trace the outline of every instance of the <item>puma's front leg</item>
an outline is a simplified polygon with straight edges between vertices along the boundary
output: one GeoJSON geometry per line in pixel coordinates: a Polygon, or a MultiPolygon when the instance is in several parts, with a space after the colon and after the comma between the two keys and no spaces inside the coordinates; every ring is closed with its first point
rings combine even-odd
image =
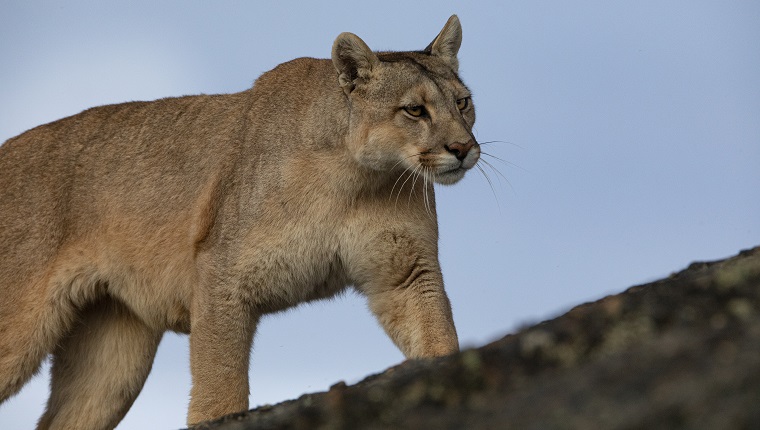
{"type": "Polygon", "coordinates": [[[258,318],[252,314],[243,301],[237,299],[230,292],[222,297],[214,293],[203,297],[197,297],[191,322],[190,345],[190,354],[192,381],[191,398],[187,421],[190,425],[231,413],[248,409],[249,384],[248,379],[249,359],[252,340],[258,318]]]}
{"type": "Polygon", "coordinates": [[[458,352],[459,346],[449,300],[445,292],[441,273],[436,253],[435,245],[410,238],[400,234],[387,234],[382,237],[385,246],[374,248],[378,251],[368,253],[371,260],[365,260],[363,265],[365,281],[359,284],[359,288],[368,298],[369,306],[386,332],[407,358],[435,357],[458,352]]]}
{"type": "Polygon", "coordinates": [[[459,351],[458,340],[450,309],[450,305],[442,284],[419,278],[409,284],[392,289],[367,293],[370,308],[376,316],[386,332],[407,358],[418,358],[448,355],[459,351]]]}

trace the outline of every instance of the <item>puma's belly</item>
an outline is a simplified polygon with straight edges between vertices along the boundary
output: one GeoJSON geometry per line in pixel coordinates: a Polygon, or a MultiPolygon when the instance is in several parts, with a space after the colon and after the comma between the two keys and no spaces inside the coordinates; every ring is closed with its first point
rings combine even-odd
{"type": "Polygon", "coordinates": [[[71,303],[80,308],[106,297],[120,301],[148,326],[158,331],[170,330],[189,332],[189,312],[194,286],[197,282],[197,273],[192,250],[171,241],[151,241],[137,235],[117,235],[94,232],[90,236],[64,245],[49,268],[51,286],[55,291],[54,300],[71,303]]]}

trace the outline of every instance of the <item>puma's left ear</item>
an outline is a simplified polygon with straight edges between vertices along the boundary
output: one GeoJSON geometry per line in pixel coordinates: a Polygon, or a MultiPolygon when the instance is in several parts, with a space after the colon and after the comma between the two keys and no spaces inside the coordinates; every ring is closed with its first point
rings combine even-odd
{"type": "Polygon", "coordinates": [[[359,84],[369,79],[372,69],[379,65],[379,60],[363,40],[354,34],[346,32],[339,35],[334,42],[332,50],[332,61],[335,68],[338,73],[339,84],[347,95],[359,84]]]}
{"type": "Polygon", "coordinates": [[[454,71],[458,71],[458,63],[457,54],[461,45],[462,37],[462,33],[460,21],[456,15],[452,15],[448,20],[436,38],[423,50],[431,55],[436,56],[449,63],[454,71]]]}

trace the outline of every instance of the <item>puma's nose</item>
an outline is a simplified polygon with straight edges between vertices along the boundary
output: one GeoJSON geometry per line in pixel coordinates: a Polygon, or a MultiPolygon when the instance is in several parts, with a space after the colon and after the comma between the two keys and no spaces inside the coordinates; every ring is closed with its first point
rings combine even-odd
{"type": "Polygon", "coordinates": [[[445,149],[456,157],[460,161],[464,159],[471,148],[475,145],[475,140],[471,139],[465,143],[461,143],[457,142],[445,145],[445,149]]]}

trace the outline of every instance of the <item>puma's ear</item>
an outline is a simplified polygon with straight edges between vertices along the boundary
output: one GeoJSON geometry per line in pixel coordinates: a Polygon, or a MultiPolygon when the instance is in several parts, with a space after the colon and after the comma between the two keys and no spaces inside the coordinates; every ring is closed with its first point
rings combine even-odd
{"type": "Polygon", "coordinates": [[[458,71],[458,63],[457,54],[461,45],[462,37],[462,33],[460,21],[456,15],[452,15],[448,20],[436,38],[423,51],[431,55],[436,56],[449,63],[454,71],[458,71]]]}
{"type": "Polygon", "coordinates": [[[344,32],[337,37],[333,45],[332,52],[332,58],[333,64],[339,75],[339,84],[347,94],[351,92],[357,84],[368,79],[373,68],[379,64],[379,60],[362,39],[352,33],[344,32]]]}

